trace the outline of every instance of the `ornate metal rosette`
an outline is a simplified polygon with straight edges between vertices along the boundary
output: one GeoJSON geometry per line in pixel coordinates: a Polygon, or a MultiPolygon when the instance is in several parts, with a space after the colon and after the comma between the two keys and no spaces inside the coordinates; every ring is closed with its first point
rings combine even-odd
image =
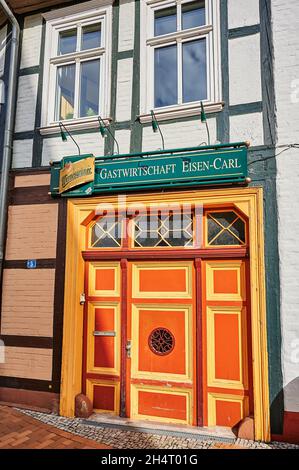
{"type": "Polygon", "coordinates": [[[174,348],[175,344],[175,339],[172,333],[167,329],[163,327],[158,327],[151,332],[148,339],[148,343],[150,348],[153,353],[159,355],[164,356],[172,352],[174,348]]]}

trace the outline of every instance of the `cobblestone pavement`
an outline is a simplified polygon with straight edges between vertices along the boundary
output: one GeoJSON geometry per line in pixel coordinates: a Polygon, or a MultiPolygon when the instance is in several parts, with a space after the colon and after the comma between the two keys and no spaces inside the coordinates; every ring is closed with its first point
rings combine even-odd
{"type": "Polygon", "coordinates": [[[0,406],[0,449],[106,449],[110,447],[99,443],[94,440],[89,440],[84,437],[80,437],[76,434],[67,432],[60,428],[51,426],[43,422],[9,407],[4,406],[0,406]]]}
{"type": "Polygon", "coordinates": [[[182,437],[161,433],[145,432],[130,430],[124,430],[119,427],[111,427],[95,424],[86,424],[83,420],[76,418],[65,418],[54,415],[25,410],[18,410],[23,413],[58,429],[72,433],[75,435],[99,442],[118,449],[217,449],[256,449],[273,449],[277,448],[284,449],[288,448],[293,449],[299,449],[299,445],[276,442],[268,443],[249,441],[238,439],[222,439],[218,437],[201,436],[191,437],[182,437]]]}

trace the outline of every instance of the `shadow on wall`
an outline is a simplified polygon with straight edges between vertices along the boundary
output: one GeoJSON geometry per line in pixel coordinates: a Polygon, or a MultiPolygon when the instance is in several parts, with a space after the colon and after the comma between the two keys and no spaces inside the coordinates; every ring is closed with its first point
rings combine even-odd
{"type": "Polygon", "coordinates": [[[270,410],[271,422],[271,428],[273,431],[272,440],[283,441],[299,444],[299,376],[287,384],[275,398],[271,404],[270,410]],[[294,404],[294,409],[296,406],[297,411],[284,411],[284,401],[290,401],[291,397],[294,404]]]}

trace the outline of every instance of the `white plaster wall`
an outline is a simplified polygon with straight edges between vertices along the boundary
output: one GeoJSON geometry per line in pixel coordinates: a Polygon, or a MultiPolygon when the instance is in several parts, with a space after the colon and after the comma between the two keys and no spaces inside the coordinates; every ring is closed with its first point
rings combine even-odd
{"type": "Polygon", "coordinates": [[[228,25],[230,29],[258,24],[260,22],[259,7],[259,0],[228,0],[228,25]]]}
{"type": "MultiPolygon", "coordinates": [[[[281,296],[282,357],[285,407],[287,411],[299,412],[299,274],[299,185],[299,149],[289,150],[277,157],[277,182],[280,268],[281,296]]],[[[299,143],[299,11],[299,0],[272,0],[272,7],[275,63],[275,83],[277,114],[277,125],[278,145],[299,143]]],[[[283,149],[279,148],[275,151],[278,153],[283,149]]]]}
{"type": "Polygon", "coordinates": [[[238,38],[230,39],[229,44],[229,82],[230,104],[231,105],[261,101],[262,97],[261,84],[260,44],[260,34],[256,34],[250,36],[238,38]]]}
{"type": "Polygon", "coordinates": [[[13,143],[13,151],[12,164],[12,168],[18,168],[31,167],[32,165],[33,139],[28,139],[26,140],[15,140],[13,143]]]}
{"type": "Polygon", "coordinates": [[[17,102],[16,115],[15,132],[30,131],[34,129],[35,121],[36,104],[37,98],[38,78],[38,74],[32,74],[19,77],[18,86],[18,95],[17,102]]]}
{"type": "Polygon", "coordinates": [[[118,142],[121,154],[125,154],[130,152],[130,143],[131,131],[129,130],[119,130],[115,132],[115,137],[118,142]]]}
{"type": "MultiPolygon", "coordinates": [[[[50,160],[57,161],[61,160],[64,156],[77,155],[77,148],[70,138],[68,138],[67,142],[62,142],[60,136],[54,137],[45,138],[43,142],[42,165],[48,165],[50,160]]],[[[81,154],[94,154],[94,156],[102,156],[104,153],[104,140],[98,132],[91,133],[81,134],[77,135],[73,133],[74,138],[80,147],[81,150],[81,154]]]]}
{"type": "Polygon", "coordinates": [[[39,65],[40,59],[41,38],[42,32],[42,17],[40,13],[35,15],[27,16],[24,21],[24,25],[21,56],[21,60],[20,69],[34,66],[39,65]]]}
{"type": "Polygon", "coordinates": [[[135,13],[135,0],[120,0],[119,17],[119,37],[118,48],[119,52],[133,49],[134,45],[134,35],[135,13]]]}
{"type": "MultiPolygon", "coordinates": [[[[160,123],[160,127],[164,137],[166,149],[177,148],[189,146],[197,146],[203,142],[207,142],[207,135],[205,126],[201,123],[200,118],[197,120],[167,124],[160,123]]],[[[142,144],[143,151],[157,150],[162,148],[160,133],[154,133],[151,126],[143,127],[143,139],[142,144]]],[[[209,128],[210,129],[211,143],[214,143],[216,139],[216,119],[213,118],[208,120],[209,128]]]]}
{"type": "Polygon", "coordinates": [[[249,114],[234,116],[230,116],[230,142],[235,142],[250,141],[251,146],[263,145],[264,141],[263,130],[263,118],[262,113],[253,113],[249,114]]]}
{"type": "Polygon", "coordinates": [[[117,81],[116,114],[116,120],[119,122],[129,120],[131,119],[132,88],[133,72],[133,58],[118,60],[117,75],[117,81]]]}
{"type": "Polygon", "coordinates": [[[0,28],[0,77],[2,77],[4,73],[5,59],[6,44],[7,26],[0,28]]]}

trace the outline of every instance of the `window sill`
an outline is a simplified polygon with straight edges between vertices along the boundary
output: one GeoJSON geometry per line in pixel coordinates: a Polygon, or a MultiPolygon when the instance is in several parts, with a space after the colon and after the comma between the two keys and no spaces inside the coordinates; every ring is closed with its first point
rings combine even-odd
{"type": "MultiPolygon", "coordinates": [[[[201,108],[199,104],[194,105],[184,106],[175,107],[167,109],[154,109],[155,114],[159,122],[162,121],[180,118],[186,118],[191,116],[200,115],[201,111],[201,108]]],[[[207,115],[208,114],[222,111],[224,106],[224,102],[218,102],[212,103],[204,104],[204,108],[207,115]]],[[[146,114],[142,114],[138,116],[139,120],[142,124],[151,122],[152,118],[151,114],[150,113],[146,114]]]]}
{"type": "MultiPolygon", "coordinates": [[[[94,118],[88,118],[69,120],[61,120],[62,124],[71,132],[73,131],[93,129],[99,129],[99,122],[97,118],[93,117],[94,118]]],[[[60,131],[60,127],[58,122],[55,122],[48,125],[49,126],[45,126],[38,128],[41,135],[49,135],[58,134],[60,131]]],[[[111,118],[103,118],[105,125],[109,125],[111,121],[111,118]]]]}

